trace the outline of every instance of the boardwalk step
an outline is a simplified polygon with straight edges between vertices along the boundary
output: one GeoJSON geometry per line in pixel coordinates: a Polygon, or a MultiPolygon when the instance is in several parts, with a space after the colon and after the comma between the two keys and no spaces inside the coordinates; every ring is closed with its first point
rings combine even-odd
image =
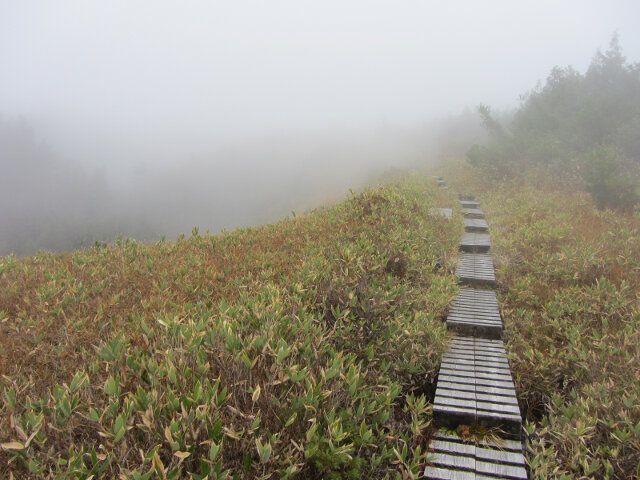
{"type": "Polygon", "coordinates": [[[462,208],[479,208],[480,204],[480,203],[476,201],[462,200],[460,202],[462,208]]]}
{"type": "Polygon", "coordinates": [[[464,218],[465,232],[475,232],[480,233],[487,232],[489,228],[487,223],[485,219],[464,218]]]}
{"type": "Polygon", "coordinates": [[[484,218],[485,216],[483,210],[482,210],[478,208],[463,208],[463,212],[464,218],[484,218]]]}
{"type": "Polygon", "coordinates": [[[513,438],[519,438],[521,427],[521,417],[514,386],[503,342],[499,340],[482,339],[471,337],[456,336],[452,339],[442,361],[440,369],[433,409],[434,420],[437,425],[454,428],[462,424],[479,424],[489,427],[497,427],[513,438]]]}
{"type": "Polygon", "coordinates": [[[464,194],[459,194],[458,197],[460,201],[475,201],[475,197],[474,195],[464,194]]]}
{"type": "Polygon", "coordinates": [[[455,274],[459,282],[466,285],[475,286],[487,285],[491,286],[496,284],[493,260],[490,255],[486,254],[462,253],[459,259],[455,274]]]}
{"type": "Polygon", "coordinates": [[[497,339],[501,338],[503,325],[496,296],[492,290],[486,290],[471,288],[463,288],[451,305],[447,319],[447,328],[461,335],[472,336],[482,338],[497,339]]]}
{"type": "Polygon", "coordinates": [[[434,434],[434,438],[429,447],[431,460],[424,473],[425,478],[434,480],[499,479],[523,480],[528,478],[521,444],[515,441],[500,439],[463,439],[455,434],[440,429],[434,434]]]}
{"type": "Polygon", "coordinates": [[[462,235],[460,243],[460,250],[464,252],[471,253],[487,253],[491,246],[490,235],[485,233],[466,233],[462,235]]]}

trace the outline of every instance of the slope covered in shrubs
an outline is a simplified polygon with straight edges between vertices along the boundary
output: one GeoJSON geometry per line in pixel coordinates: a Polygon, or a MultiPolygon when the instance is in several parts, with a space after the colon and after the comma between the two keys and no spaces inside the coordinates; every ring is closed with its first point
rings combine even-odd
{"type": "Polygon", "coordinates": [[[350,197],[341,204],[273,224],[216,235],[200,235],[195,228],[191,237],[148,245],[126,240],[85,251],[0,259],[0,463],[17,477],[176,478],[390,478],[417,475],[424,466],[430,409],[428,401],[446,335],[439,317],[458,290],[451,272],[461,225],[430,213],[430,208],[455,202],[424,176],[410,176],[350,197]]]}
{"type": "Polygon", "coordinates": [[[640,215],[622,211],[600,210],[587,193],[558,183],[546,173],[498,181],[491,174],[464,164],[458,164],[447,173],[448,182],[458,188],[482,193],[483,207],[490,222],[499,298],[505,319],[507,344],[531,453],[529,460],[533,478],[605,478],[628,479],[640,476],[640,260],[640,215]]]}

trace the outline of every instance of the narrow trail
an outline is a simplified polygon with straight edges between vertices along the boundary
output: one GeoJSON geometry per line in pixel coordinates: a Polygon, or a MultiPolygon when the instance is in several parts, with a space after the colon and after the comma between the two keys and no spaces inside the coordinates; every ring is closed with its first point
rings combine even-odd
{"type": "MultiPolygon", "coordinates": [[[[495,286],[495,275],[492,257],[488,253],[491,247],[489,228],[479,204],[473,196],[459,196],[464,216],[465,232],[461,238],[459,262],[455,274],[461,286],[460,295],[452,302],[447,320],[447,328],[454,334],[443,357],[439,373],[433,409],[434,422],[437,428],[430,445],[432,461],[423,473],[425,478],[436,480],[512,479],[519,480],[528,478],[521,439],[522,421],[506,352],[502,339],[503,322],[495,293],[491,288],[495,286]],[[489,435],[476,435],[474,430],[488,430],[489,435]]],[[[451,217],[451,209],[439,209],[444,216],[451,217]]],[[[444,178],[438,177],[438,186],[445,186],[444,178]]]]}

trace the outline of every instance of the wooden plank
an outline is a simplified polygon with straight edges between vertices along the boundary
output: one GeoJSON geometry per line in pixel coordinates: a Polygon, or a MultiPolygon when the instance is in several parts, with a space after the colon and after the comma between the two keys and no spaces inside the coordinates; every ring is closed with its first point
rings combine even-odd
{"type": "Polygon", "coordinates": [[[471,392],[475,394],[476,391],[474,382],[473,384],[451,382],[439,380],[437,388],[447,389],[454,390],[458,392],[471,392]]]}
{"type": "Polygon", "coordinates": [[[476,201],[466,200],[461,200],[459,204],[463,207],[461,208],[475,209],[479,208],[480,204],[480,203],[476,201]]]}
{"type": "Polygon", "coordinates": [[[437,452],[436,451],[433,455],[431,463],[436,466],[445,466],[451,468],[455,468],[461,470],[468,470],[472,471],[475,470],[476,465],[476,460],[472,457],[460,456],[437,452]]]}
{"type": "Polygon", "coordinates": [[[472,478],[490,480],[502,479],[523,480],[527,479],[526,463],[522,453],[523,449],[520,442],[507,439],[463,439],[454,432],[443,430],[434,431],[433,439],[429,447],[433,461],[425,470],[425,477],[438,479],[461,478],[472,478]],[[463,476],[468,473],[475,476],[463,476]],[[455,476],[462,473],[462,477],[455,476]]]}
{"type": "Polygon", "coordinates": [[[466,232],[487,232],[489,229],[488,223],[484,219],[464,218],[464,224],[466,232]]]}
{"type": "Polygon", "coordinates": [[[512,415],[520,416],[520,410],[518,406],[514,405],[499,403],[477,401],[476,400],[475,404],[478,411],[486,412],[501,413],[512,415]]]}
{"type": "Polygon", "coordinates": [[[478,208],[463,208],[463,216],[466,218],[484,218],[485,216],[484,211],[478,208]]]}
{"type": "Polygon", "coordinates": [[[475,472],[460,471],[444,468],[435,467],[431,466],[427,466],[424,473],[424,477],[431,480],[475,480],[476,478],[475,472]]]}
{"type": "Polygon", "coordinates": [[[466,390],[461,390],[457,388],[453,388],[449,389],[443,386],[438,385],[436,395],[436,397],[442,397],[457,398],[465,400],[471,400],[475,401],[477,397],[474,389],[470,391],[466,390]]]}
{"type": "MultiPolygon", "coordinates": [[[[436,452],[464,456],[476,457],[476,448],[475,444],[461,443],[452,441],[436,439],[430,442],[429,448],[436,452]]],[[[488,460],[490,459],[491,453],[483,455],[488,460]]]]}
{"type": "Polygon", "coordinates": [[[521,466],[516,466],[506,465],[481,461],[475,461],[475,471],[480,474],[502,478],[505,478],[517,480],[525,480],[528,478],[527,473],[525,468],[521,466]]]}
{"type": "Polygon", "coordinates": [[[489,251],[491,246],[490,238],[488,234],[478,233],[465,233],[462,237],[459,247],[461,251],[468,252],[472,252],[485,253],[489,251]]]}
{"type": "MultiPolygon", "coordinates": [[[[474,450],[474,454],[477,460],[478,460],[496,463],[506,464],[525,467],[525,459],[521,452],[514,452],[482,447],[476,447],[474,450]]],[[[452,441],[447,443],[453,443],[452,441]]]]}
{"type": "Polygon", "coordinates": [[[462,399],[458,398],[439,395],[437,392],[434,402],[434,406],[436,405],[444,407],[453,407],[457,409],[470,410],[476,410],[476,400],[462,399]]]}

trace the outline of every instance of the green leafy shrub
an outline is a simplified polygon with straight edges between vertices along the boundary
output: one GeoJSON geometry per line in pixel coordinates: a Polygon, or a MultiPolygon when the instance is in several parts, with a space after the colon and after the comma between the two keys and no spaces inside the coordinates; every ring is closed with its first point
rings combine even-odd
{"type": "Polygon", "coordinates": [[[621,153],[613,145],[596,145],[589,153],[585,162],[582,175],[586,183],[586,189],[590,194],[599,208],[616,208],[631,209],[639,200],[637,181],[630,175],[624,164],[621,153]]]}

